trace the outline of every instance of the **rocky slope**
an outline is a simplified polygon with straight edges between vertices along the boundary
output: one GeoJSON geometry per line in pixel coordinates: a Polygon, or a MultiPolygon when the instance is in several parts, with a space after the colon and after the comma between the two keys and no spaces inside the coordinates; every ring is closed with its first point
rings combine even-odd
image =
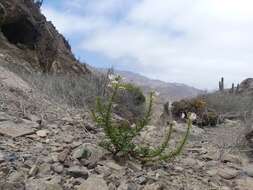
{"type": "MultiPolygon", "coordinates": [[[[253,185],[253,165],[244,153],[249,150],[245,144],[245,149],[241,147],[244,132],[240,126],[240,122],[229,120],[218,128],[208,129],[203,129],[193,126],[190,139],[181,156],[174,160],[150,165],[143,165],[135,160],[123,160],[112,156],[98,145],[103,133],[100,129],[96,127],[90,117],[89,110],[71,108],[65,105],[59,104],[14,73],[7,68],[14,70],[13,65],[18,65],[23,67],[17,67],[17,73],[23,72],[22,68],[31,73],[33,69],[40,71],[84,74],[90,71],[77,62],[72,54],[68,45],[64,39],[44,17],[39,11],[39,7],[30,0],[0,0],[1,37],[0,44],[0,184],[0,190],[144,190],[205,190],[209,189],[216,190],[251,190],[253,185]],[[30,34],[25,39],[23,33],[30,34]]],[[[164,134],[165,126],[150,126],[140,135],[150,144],[156,146],[164,134]]],[[[171,143],[172,147],[179,140],[186,130],[185,124],[176,124],[171,143]]]]}
{"type": "Polygon", "coordinates": [[[70,72],[79,74],[83,74],[89,72],[85,65],[81,65],[75,58],[71,51],[71,47],[66,40],[55,28],[52,23],[47,21],[45,17],[41,13],[38,2],[37,4],[32,0],[0,0],[0,25],[1,29],[0,36],[0,48],[4,53],[16,58],[26,60],[34,69],[46,72],[59,72],[63,73],[70,72]]]}
{"type": "MultiPolygon", "coordinates": [[[[114,158],[106,151],[97,145],[103,135],[102,131],[94,126],[89,114],[83,110],[72,109],[57,104],[39,92],[18,76],[7,69],[0,67],[0,186],[0,190],[110,190],[176,190],[180,189],[191,190],[204,190],[208,189],[219,190],[251,190],[253,185],[253,166],[245,155],[243,149],[237,149],[240,136],[243,132],[239,122],[228,121],[218,128],[208,129],[192,128],[190,139],[181,156],[174,160],[150,165],[142,165],[135,160],[123,160],[114,158]]],[[[157,145],[164,133],[164,127],[149,126],[141,135],[150,144],[157,145]]],[[[174,131],[174,137],[170,143],[172,147],[182,136],[187,128],[182,124],[177,124],[174,131]]]]}
{"type": "Polygon", "coordinates": [[[248,78],[246,79],[240,83],[239,88],[239,92],[242,93],[248,93],[252,94],[253,92],[253,78],[248,78]]]}

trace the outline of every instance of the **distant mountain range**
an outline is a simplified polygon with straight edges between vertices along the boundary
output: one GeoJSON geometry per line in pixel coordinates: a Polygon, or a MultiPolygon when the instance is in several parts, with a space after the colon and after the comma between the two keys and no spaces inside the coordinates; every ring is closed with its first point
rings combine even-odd
{"type": "MultiPolygon", "coordinates": [[[[147,94],[152,91],[156,91],[159,92],[159,99],[161,102],[174,101],[186,98],[190,98],[204,93],[204,91],[184,84],[178,83],[173,83],[165,82],[158,80],[151,79],[142,75],[133,72],[116,70],[114,72],[122,76],[124,80],[124,82],[126,82],[134,84],[138,86],[143,90],[145,94],[147,94]]],[[[99,68],[96,68],[92,67],[88,65],[88,68],[94,72],[100,72],[104,73],[108,70],[99,68]]]]}
{"type": "Polygon", "coordinates": [[[184,84],[178,83],[173,83],[165,82],[158,80],[151,79],[147,77],[143,76],[139,74],[127,71],[114,71],[123,77],[125,82],[127,82],[135,84],[141,87],[144,92],[147,93],[153,90],[159,92],[160,99],[164,102],[165,101],[174,101],[185,98],[191,98],[204,93],[204,91],[184,84]]]}

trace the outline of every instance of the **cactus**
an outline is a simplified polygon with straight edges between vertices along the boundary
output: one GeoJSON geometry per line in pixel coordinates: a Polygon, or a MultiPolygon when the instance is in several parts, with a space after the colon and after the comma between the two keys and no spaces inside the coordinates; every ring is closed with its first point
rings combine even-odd
{"type": "Polygon", "coordinates": [[[136,124],[131,126],[128,122],[122,123],[118,123],[113,121],[112,116],[113,106],[115,99],[117,95],[120,90],[127,90],[128,85],[120,83],[120,77],[117,77],[111,84],[112,90],[112,94],[109,99],[107,103],[102,103],[98,97],[96,104],[96,110],[92,112],[93,117],[98,126],[102,127],[105,133],[105,139],[99,144],[116,156],[119,152],[125,156],[130,156],[134,158],[138,159],[144,162],[154,161],[167,160],[171,159],[179,155],[187,141],[190,131],[192,124],[192,120],[189,116],[187,132],[179,143],[175,150],[168,152],[165,151],[171,138],[174,123],[170,122],[168,124],[169,128],[167,132],[163,142],[157,148],[144,146],[134,143],[134,140],[140,133],[148,124],[151,119],[153,104],[153,99],[155,93],[151,92],[149,97],[149,101],[146,112],[144,118],[140,119],[136,124]]]}
{"type": "Polygon", "coordinates": [[[240,84],[237,84],[237,86],[235,92],[237,95],[239,92],[240,84]]]}
{"type": "Polygon", "coordinates": [[[234,94],[235,90],[235,86],[233,82],[232,84],[231,91],[232,94],[234,94]]]}
{"type": "Polygon", "coordinates": [[[222,91],[220,92],[224,91],[224,76],[223,78],[222,76],[221,81],[219,81],[219,91],[222,91]]]}

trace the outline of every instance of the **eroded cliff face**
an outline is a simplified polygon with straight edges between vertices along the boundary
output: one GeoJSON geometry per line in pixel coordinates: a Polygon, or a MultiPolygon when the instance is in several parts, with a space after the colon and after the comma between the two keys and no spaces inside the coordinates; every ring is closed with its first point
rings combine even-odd
{"type": "Polygon", "coordinates": [[[62,35],[58,33],[58,32],[52,23],[46,20],[45,16],[41,13],[39,5],[33,2],[35,0],[0,0],[0,25],[1,29],[0,36],[0,51],[16,56],[29,62],[32,67],[36,69],[39,69],[44,72],[70,73],[85,74],[90,72],[84,65],[79,63],[72,53],[70,45],[62,35]]]}

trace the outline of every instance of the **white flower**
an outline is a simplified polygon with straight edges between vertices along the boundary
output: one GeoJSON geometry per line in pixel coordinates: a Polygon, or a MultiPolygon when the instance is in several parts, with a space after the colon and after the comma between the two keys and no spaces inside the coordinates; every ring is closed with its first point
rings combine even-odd
{"type": "Polygon", "coordinates": [[[190,113],[189,115],[189,119],[192,121],[196,120],[197,119],[197,115],[194,113],[190,113]]]}
{"type": "Polygon", "coordinates": [[[120,86],[119,89],[121,90],[125,90],[127,89],[123,86],[120,86]]]}
{"type": "Polygon", "coordinates": [[[112,74],[108,75],[109,80],[115,80],[116,76],[112,74]]]}
{"type": "Polygon", "coordinates": [[[181,115],[181,119],[184,119],[186,115],[184,114],[186,113],[182,113],[181,115]]]}
{"type": "Polygon", "coordinates": [[[177,123],[174,119],[172,122],[173,127],[174,126],[178,125],[177,124],[177,123]]]}
{"type": "Polygon", "coordinates": [[[118,84],[120,82],[116,80],[114,80],[110,82],[112,83],[110,84],[118,84]]]}
{"type": "Polygon", "coordinates": [[[154,94],[155,96],[159,96],[161,94],[159,92],[155,91],[154,94]]]}

